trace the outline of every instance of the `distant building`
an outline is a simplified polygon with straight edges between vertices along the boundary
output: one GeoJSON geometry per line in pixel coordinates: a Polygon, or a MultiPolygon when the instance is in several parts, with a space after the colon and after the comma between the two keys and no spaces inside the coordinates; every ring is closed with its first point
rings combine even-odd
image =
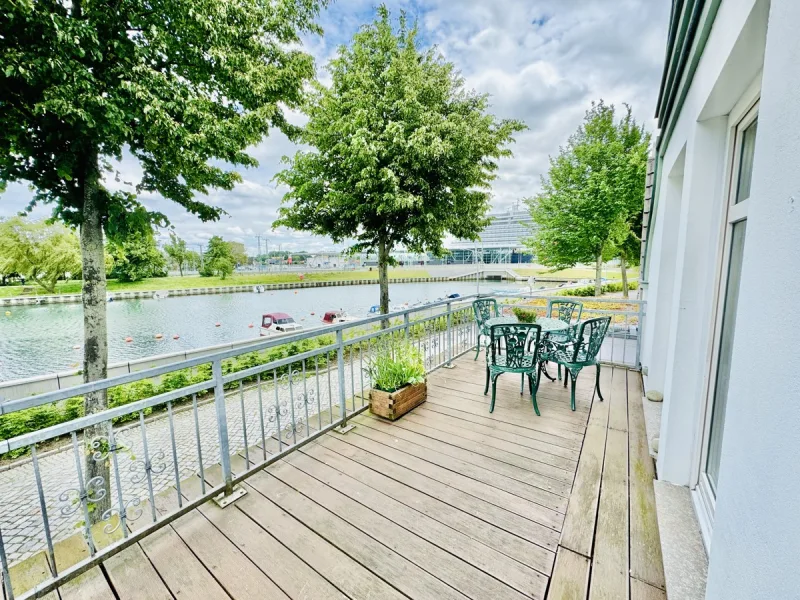
{"type": "Polygon", "coordinates": [[[450,262],[457,263],[471,263],[475,262],[492,263],[514,263],[531,262],[533,256],[525,246],[524,240],[532,236],[535,230],[535,226],[529,211],[516,206],[505,212],[492,214],[492,223],[481,231],[479,241],[457,240],[447,245],[448,250],[452,253],[450,262]]]}

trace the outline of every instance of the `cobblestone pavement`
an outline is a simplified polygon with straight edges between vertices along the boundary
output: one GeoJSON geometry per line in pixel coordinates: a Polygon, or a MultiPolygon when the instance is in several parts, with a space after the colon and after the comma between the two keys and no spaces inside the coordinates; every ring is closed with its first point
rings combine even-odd
{"type": "MultiPolygon", "coordinates": [[[[334,360],[330,369],[320,367],[318,376],[312,364],[303,377],[300,363],[293,365],[294,376],[285,375],[274,381],[270,372],[264,375],[259,396],[259,386],[251,384],[225,394],[230,452],[235,453],[260,443],[262,435],[269,437],[276,433],[279,419],[283,440],[288,444],[305,437],[308,431],[328,424],[317,415],[328,415],[332,397],[334,407],[339,405],[338,371],[334,360]]],[[[173,458],[170,420],[164,412],[145,421],[148,455],[151,465],[152,493],[156,494],[174,484],[177,475],[180,481],[200,471],[198,439],[204,468],[220,463],[219,434],[214,401],[198,403],[196,416],[191,404],[175,408],[173,416],[176,462],[173,458]]],[[[25,461],[0,474],[0,529],[9,563],[16,563],[47,547],[32,461],[25,461]]],[[[76,455],[71,446],[67,445],[62,449],[39,457],[39,467],[53,542],[69,537],[84,527],[82,505],[79,501],[76,455]]],[[[138,422],[115,428],[116,444],[124,448],[116,453],[119,479],[115,476],[112,462],[111,510],[120,507],[116,489],[119,482],[128,519],[151,520],[151,514],[143,514],[138,504],[149,498],[150,491],[146,474],[142,426],[138,422]]],[[[370,387],[368,376],[361,368],[366,362],[366,351],[364,358],[355,353],[352,361],[346,362],[344,371],[346,396],[350,398],[366,395],[370,387]]],[[[428,367],[442,361],[443,339],[437,338],[426,347],[422,346],[428,367]]],[[[471,345],[469,332],[466,328],[455,343],[456,353],[471,345]]],[[[80,457],[80,463],[85,475],[84,457],[80,457]]]]}

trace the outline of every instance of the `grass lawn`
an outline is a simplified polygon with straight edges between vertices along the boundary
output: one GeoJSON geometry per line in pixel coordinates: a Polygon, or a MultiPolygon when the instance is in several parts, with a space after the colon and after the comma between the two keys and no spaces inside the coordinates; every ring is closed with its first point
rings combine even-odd
{"type": "MultiPolygon", "coordinates": [[[[276,273],[237,273],[223,280],[216,277],[202,277],[192,275],[147,279],[131,283],[120,283],[115,280],[108,280],[108,291],[128,291],[174,289],[281,283],[295,283],[300,281],[298,272],[280,272],[276,273]]],[[[377,281],[378,275],[377,268],[371,270],[305,272],[303,281],[329,281],[354,280],[377,281]]],[[[23,286],[0,286],[0,297],[7,297],[25,295],[48,295],[41,287],[25,285],[25,289],[30,290],[23,294],[23,286]]],[[[389,269],[389,278],[425,278],[430,276],[429,271],[422,269],[401,269],[389,269]]],[[[60,282],[57,288],[57,294],[75,294],[81,292],[81,281],[71,281],[69,282],[60,282]]]]}
{"type": "MultiPolygon", "coordinates": [[[[533,276],[559,277],[579,279],[594,279],[595,275],[595,270],[590,268],[572,268],[554,272],[551,272],[544,268],[526,268],[512,268],[515,272],[524,277],[533,276]]],[[[621,279],[621,274],[619,268],[603,268],[603,277],[609,279],[621,279]]],[[[628,268],[628,278],[638,278],[639,274],[639,266],[628,268]]]]}

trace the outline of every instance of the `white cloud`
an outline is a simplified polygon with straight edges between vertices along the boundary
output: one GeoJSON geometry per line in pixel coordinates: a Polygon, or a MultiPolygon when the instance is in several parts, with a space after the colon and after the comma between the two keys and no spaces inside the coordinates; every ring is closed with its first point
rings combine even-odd
{"type": "MultiPolygon", "coordinates": [[[[549,158],[576,128],[592,100],[602,98],[611,103],[632,103],[636,117],[651,127],[664,55],[669,3],[646,0],[464,0],[391,0],[387,2],[395,17],[402,8],[419,23],[421,43],[434,44],[463,73],[468,87],[491,95],[492,111],[500,117],[523,119],[530,129],[518,135],[513,158],[503,160],[492,191],[494,208],[501,209],[537,192],[549,158]]],[[[255,252],[257,235],[267,236],[271,248],[329,250],[335,247],[330,240],[287,230],[271,230],[284,190],[273,181],[274,174],[283,168],[280,157],[293,154],[298,148],[279,132],[274,132],[252,151],[260,167],[241,171],[244,181],[232,191],[211,190],[207,200],[228,212],[216,223],[203,223],[170,202],[149,194],[141,199],[149,208],[166,213],[177,232],[191,244],[203,244],[214,234],[243,243],[255,252]]],[[[327,35],[307,40],[306,47],[315,56],[321,80],[329,79],[323,65],[334,55],[339,44],[347,42],[360,25],[372,19],[375,0],[343,0],[333,3],[320,19],[327,35]]],[[[12,184],[0,200],[0,216],[16,213],[27,205],[32,195],[25,185],[12,184]]],[[[129,155],[117,167],[122,182],[108,181],[115,188],[138,180],[142,170],[129,155]]],[[[292,123],[303,124],[304,116],[294,111],[287,116],[292,123]]],[[[37,216],[49,216],[50,209],[42,206],[34,211],[37,216]]]]}

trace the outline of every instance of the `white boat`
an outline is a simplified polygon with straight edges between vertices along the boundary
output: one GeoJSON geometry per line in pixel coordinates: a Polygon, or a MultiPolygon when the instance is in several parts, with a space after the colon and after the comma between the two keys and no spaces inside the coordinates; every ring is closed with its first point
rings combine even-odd
{"type": "Polygon", "coordinates": [[[332,311],[327,311],[321,320],[325,324],[330,325],[338,323],[354,322],[359,320],[361,318],[349,315],[344,310],[334,310],[332,311]]]}
{"type": "Polygon", "coordinates": [[[268,336],[276,334],[289,333],[300,331],[303,329],[303,326],[295,321],[291,316],[285,313],[276,312],[262,315],[262,323],[260,329],[260,336],[268,336]]]}
{"type": "Polygon", "coordinates": [[[153,299],[159,300],[168,298],[170,293],[166,290],[161,290],[153,293],[153,299]]]}
{"type": "Polygon", "coordinates": [[[263,293],[267,290],[266,289],[264,285],[257,285],[253,286],[252,291],[255,293],[263,293]]]}

